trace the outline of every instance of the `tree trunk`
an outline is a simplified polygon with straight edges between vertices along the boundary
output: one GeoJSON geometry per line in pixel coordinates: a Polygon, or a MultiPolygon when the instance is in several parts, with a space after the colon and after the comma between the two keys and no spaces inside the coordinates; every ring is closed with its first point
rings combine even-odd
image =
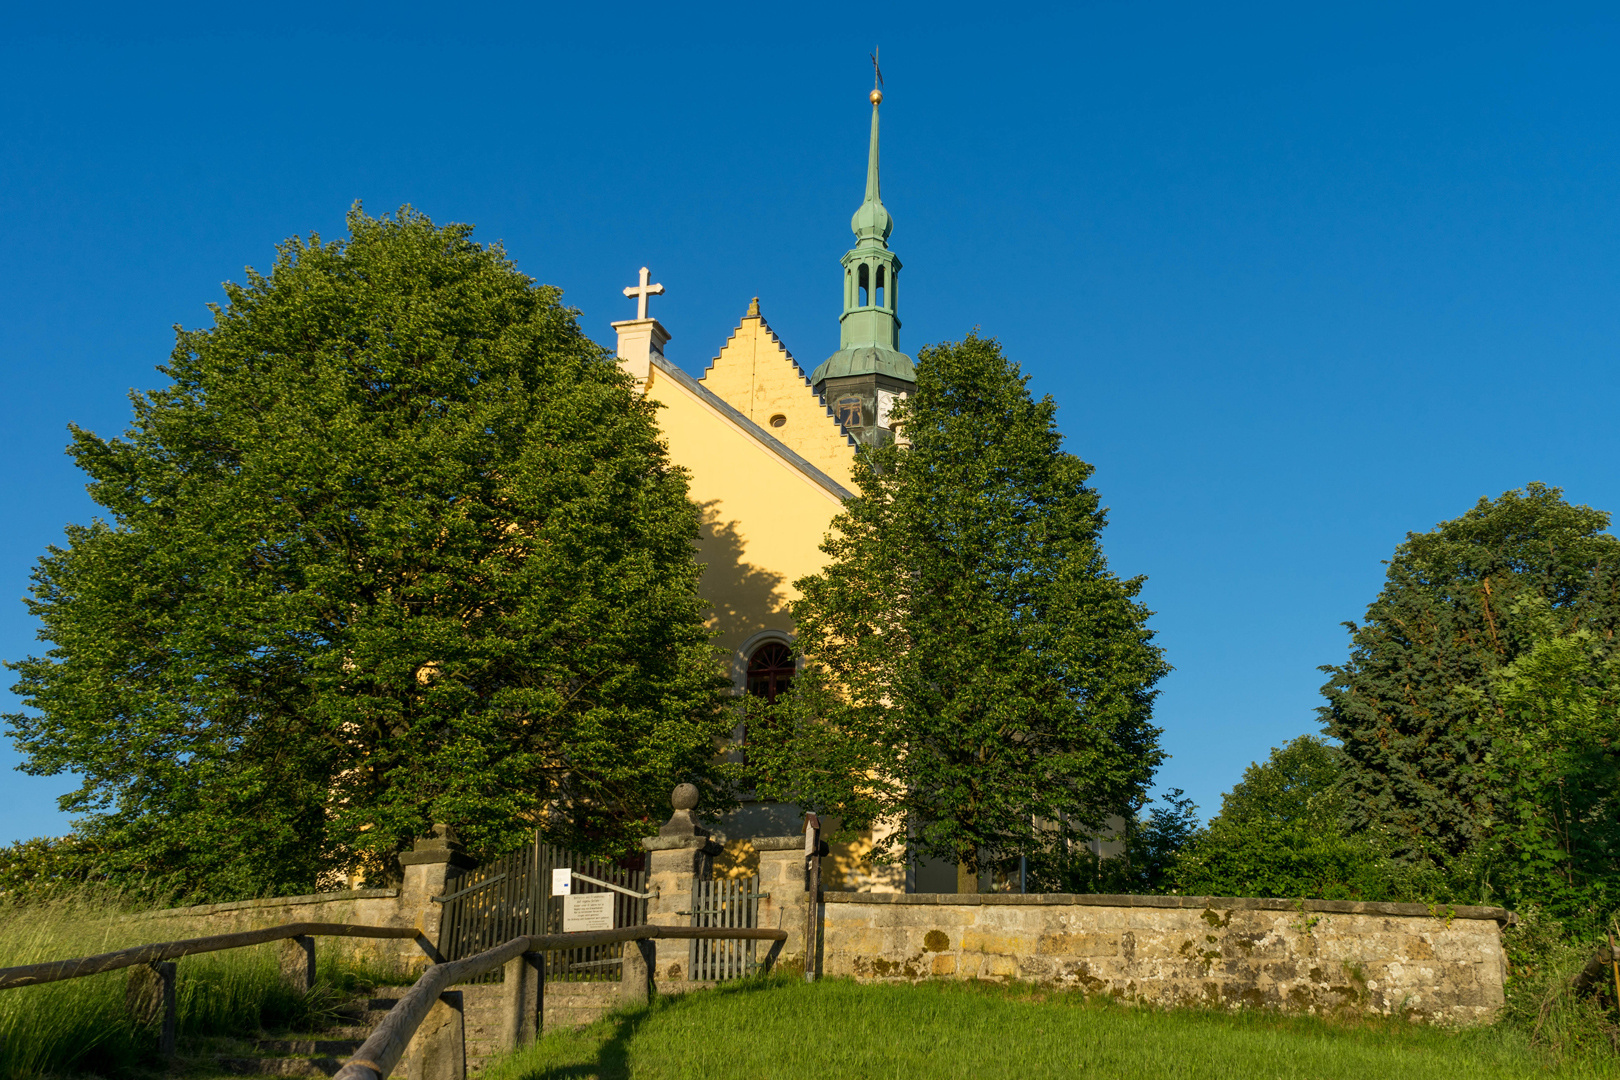
{"type": "Polygon", "coordinates": [[[970,862],[959,862],[957,866],[957,893],[979,893],[979,876],[975,864],[970,862]]]}

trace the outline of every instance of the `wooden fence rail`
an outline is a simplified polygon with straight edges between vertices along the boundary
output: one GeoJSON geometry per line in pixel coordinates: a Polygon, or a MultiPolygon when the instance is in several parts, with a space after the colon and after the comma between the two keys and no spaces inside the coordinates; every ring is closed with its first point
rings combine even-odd
{"type": "Polygon", "coordinates": [[[582,948],[658,938],[708,940],[743,939],[785,942],[788,934],[781,929],[712,927],[680,927],[645,925],[612,930],[521,936],[465,959],[434,965],[407,991],[357,1051],[334,1076],[334,1080],[385,1080],[398,1064],[418,1028],[446,989],[456,984],[471,981],[528,953],[542,953],[555,950],[582,948]]]}
{"type": "MultiPolygon", "coordinates": [[[[466,959],[434,963],[390,1011],[367,1040],[337,1074],[338,1080],[384,1080],[398,1063],[415,1032],[446,988],[478,978],[525,954],[577,949],[658,938],[704,941],[739,940],[786,941],[786,932],[779,929],[639,925],[611,930],[520,936],[466,959]]],[[[314,936],[414,939],[435,962],[442,959],[417,928],[302,922],[249,931],[144,945],[93,956],[0,969],[0,989],[42,984],[151,964],[165,978],[165,1015],[160,1050],[166,1056],[174,1052],[174,964],[164,963],[180,957],[291,939],[305,939],[312,956],[314,936]]]]}
{"type": "Polygon", "coordinates": [[[156,963],[190,955],[256,945],[286,939],[321,936],[415,939],[432,958],[434,951],[419,929],[324,923],[300,922],[256,930],[145,945],[81,958],[4,968],[0,968],[0,989],[71,979],[139,965],[156,963]]]}

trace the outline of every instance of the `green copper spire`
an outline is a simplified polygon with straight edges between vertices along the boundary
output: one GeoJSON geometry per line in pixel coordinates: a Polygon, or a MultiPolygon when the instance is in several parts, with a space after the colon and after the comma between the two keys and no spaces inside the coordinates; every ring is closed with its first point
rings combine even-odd
{"type": "Polygon", "coordinates": [[[873,102],[870,143],[865,200],[852,218],[851,227],[858,240],[875,240],[885,245],[892,230],[893,220],[881,202],[879,174],[879,102],[873,102]]]}
{"type": "Polygon", "coordinates": [[[881,200],[879,173],[879,109],[882,99],[881,89],[871,91],[872,115],[865,197],[850,223],[857,245],[843,256],[843,310],[840,320],[840,350],[817,367],[810,380],[818,392],[831,393],[825,382],[855,376],[880,375],[909,384],[915,382],[915,370],[910,357],[898,351],[897,278],[902,263],[886,245],[894,222],[881,200]]]}

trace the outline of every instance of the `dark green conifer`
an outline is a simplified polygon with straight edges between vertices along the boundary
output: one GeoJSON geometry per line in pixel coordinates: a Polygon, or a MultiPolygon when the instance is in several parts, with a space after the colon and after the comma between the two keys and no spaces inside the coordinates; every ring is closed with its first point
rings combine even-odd
{"type": "Polygon", "coordinates": [[[1100,541],[1107,514],[1089,480],[1093,467],[1063,451],[1052,399],[1033,400],[1024,377],[993,340],[972,335],[960,342],[924,348],[918,356],[916,392],[896,413],[902,439],[861,452],[858,494],[835,521],[826,570],[796,583],[803,596],[793,607],[807,668],[791,701],[771,723],[757,726],[753,759],[764,792],[843,815],[847,823],[899,822],[886,850],[949,860],[962,869],[958,887],[974,890],[980,869],[1010,870],[1022,856],[1057,872],[1075,840],[1139,809],[1161,754],[1151,716],[1155,682],[1168,670],[1137,597],[1144,579],[1121,580],[1109,572],[1100,541]]]}

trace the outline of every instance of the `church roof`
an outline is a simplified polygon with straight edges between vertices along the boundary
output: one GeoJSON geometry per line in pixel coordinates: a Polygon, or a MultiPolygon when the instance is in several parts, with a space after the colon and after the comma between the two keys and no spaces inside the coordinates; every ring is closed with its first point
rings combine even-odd
{"type": "Polygon", "coordinates": [[[721,415],[829,494],[842,501],[852,498],[854,494],[770,434],[697,380],[659,354],[653,353],[650,361],[661,375],[670,379],[721,415]]]}
{"type": "Polygon", "coordinates": [[[916,371],[911,357],[879,345],[861,345],[842,349],[821,363],[810,377],[812,383],[818,385],[828,378],[859,374],[878,373],[909,382],[916,382],[916,371]]]}

